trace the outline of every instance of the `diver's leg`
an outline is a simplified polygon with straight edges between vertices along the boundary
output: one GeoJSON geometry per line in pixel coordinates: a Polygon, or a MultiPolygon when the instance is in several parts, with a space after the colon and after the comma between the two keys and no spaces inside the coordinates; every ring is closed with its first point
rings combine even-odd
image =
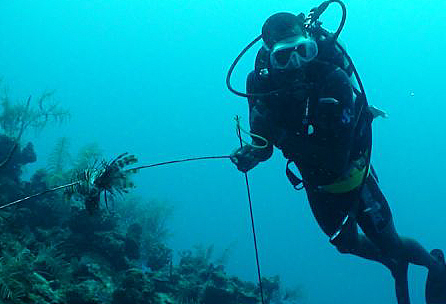
{"type": "Polygon", "coordinates": [[[381,249],[371,240],[365,234],[358,234],[357,219],[353,217],[347,216],[353,207],[354,201],[358,199],[359,192],[354,192],[336,195],[310,188],[306,188],[309,202],[315,217],[319,225],[322,229],[331,239],[331,243],[336,246],[341,253],[349,253],[371,260],[377,261],[384,264],[389,267],[393,266],[389,258],[385,257],[381,249]],[[343,224],[343,220],[347,217],[347,221],[343,224]]]}
{"type": "Polygon", "coordinates": [[[380,248],[369,239],[366,235],[358,233],[357,220],[353,217],[347,217],[347,221],[343,224],[344,220],[352,208],[354,201],[358,199],[358,193],[356,192],[340,195],[334,195],[307,188],[307,193],[311,208],[316,219],[320,226],[327,235],[331,237],[331,241],[341,253],[350,253],[364,258],[382,263],[390,269],[395,279],[395,284],[398,302],[400,304],[409,304],[409,297],[407,279],[407,272],[408,264],[399,263],[385,256],[380,248]]]}
{"type": "Polygon", "coordinates": [[[427,304],[442,304],[446,303],[446,264],[443,251],[438,249],[433,249],[431,253],[443,267],[443,269],[439,271],[429,271],[428,277],[426,283],[425,295],[427,304]]]}
{"type": "Polygon", "coordinates": [[[408,269],[408,263],[403,260],[399,261],[392,259],[385,255],[383,253],[366,235],[358,233],[356,221],[353,219],[346,223],[336,238],[332,239],[331,241],[341,253],[348,253],[370,260],[376,261],[384,265],[389,268],[395,280],[395,287],[398,304],[410,304],[407,275],[408,269]]]}
{"type": "Polygon", "coordinates": [[[415,239],[404,237],[400,237],[396,231],[393,220],[390,208],[373,175],[370,175],[367,179],[366,183],[363,188],[361,195],[361,207],[358,213],[358,223],[368,238],[382,251],[383,255],[387,256],[392,259],[406,261],[418,265],[427,267],[429,269],[438,269],[439,265],[435,258],[419,243],[415,239]]]}
{"type": "Polygon", "coordinates": [[[358,215],[358,222],[369,239],[380,248],[384,255],[389,257],[397,263],[392,273],[395,278],[397,297],[406,297],[407,279],[407,266],[408,262],[418,265],[428,267],[429,273],[426,285],[426,302],[429,304],[446,304],[446,267],[443,254],[441,250],[434,250],[430,253],[414,239],[405,237],[399,237],[394,226],[390,209],[384,196],[380,190],[376,180],[373,176],[370,176],[367,181],[362,193],[362,201],[363,205],[361,211],[358,215]]]}
{"type": "Polygon", "coordinates": [[[356,219],[349,218],[348,220],[342,228],[340,232],[336,237],[331,239],[330,242],[335,245],[339,252],[355,255],[359,257],[378,262],[389,268],[394,276],[397,269],[397,261],[384,254],[382,250],[364,234],[358,232],[356,219]]]}
{"type": "Polygon", "coordinates": [[[405,303],[409,304],[410,302],[409,290],[408,283],[408,263],[406,262],[401,262],[396,264],[394,269],[392,272],[395,282],[395,289],[396,293],[397,301],[400,304],[405,303]]]}
{"type": "Polygon", "coordinates": [[[436,260],[420,243],[415,240],[411,238],[405,237],[400,237],[402,244],[402,255],[405,256],[408,261],[413,264],[427,267],[428,269],[437,270],[439,266],[438,262],[436,260]]]}

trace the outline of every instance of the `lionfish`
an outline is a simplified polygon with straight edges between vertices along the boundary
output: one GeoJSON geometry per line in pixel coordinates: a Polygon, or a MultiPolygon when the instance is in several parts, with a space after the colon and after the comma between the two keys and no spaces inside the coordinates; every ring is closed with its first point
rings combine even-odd
{"type": "Polygon", "coordinates": [[[89,213],[93,213],[99,209],[100,197],[103,192],[107,209],[108,207],[108,196],[114,197],[117,194],[128,193],[128,189],[133,188],[134,186],[130,179],[130,175],[137,172],[139,169],[125,169],[125,167],[137,163],[137,158],[133,155],[128,155],[128,153],[123,153],[110,162],[104,160],[99,163],[95,163],[91,167],[81,171],[75,175],[75,180],[79,181],[65,191],[66,194],[70,197],[74,195],[79,196],[84,200],[86,209],[89,213]]]}

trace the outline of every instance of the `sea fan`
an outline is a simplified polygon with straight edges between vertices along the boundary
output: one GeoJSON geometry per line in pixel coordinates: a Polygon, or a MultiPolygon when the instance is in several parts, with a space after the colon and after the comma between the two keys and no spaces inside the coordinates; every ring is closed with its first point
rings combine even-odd
{"type": "Polygon", "coordinates": [[[69,112],[59,107],[57,103],[50,101],[53,98],[54,92],[45,92],[38,98],[36,107],[31,104],[31,96],[29,96],[26,102],[12,102],[6,89],[4,93],[0,94],[0,104],[1,108],[0,115],[0,128],[5,134],[7,136],[14,139],[14,144],[7,156],[4,160],[0,160],[0,168],[6,166],[17,148],[18,147],[23,134],[29,129],[33,129],[34,131],[38,132],[45,128],[48,122],[63,122],[69,118],[69,112]]]}
{"type": "Polygon", "coordinates": [[[65,257],[63,253],[59,248],[62,244],[50,244],[39,247],[38,252],[35,258],[34,265],[35,270],[47,279],[52,280],[56,279],[68,281],[70,275],[70,271],[69,263],[64,260],[65,257]]]}
{"type": "Polygon", "coordinates": [[[15,301],[25,296],[25,290],[32,284],[32,280],[31,276],[32,272],[32,256],[29,250],[24,248],[18,252],[16,256],[12,256],[2,251],[2,256],[0,259],[0,300],[6,300],[15,301]]]}
{"type": "Polygon", "coordinates": [[[57,141],[55,146],[49,156],[48,161],[48,173],[49,171],[48,183],[51,185],[55,185],[60,184],[66,181],[68,172],[67,167],[71,162],[71,157],[69,152],[69,148],[70,144],[68,138],[62,137],[57,141]]]}
{"type": "Polygon", "coordinates": [[[98,160],[102,158],[102,152],[98,144],[96,143],[93,143],[86,145],[82,148],[79,151],[73,165],[74,169],[74,170],[81,171],[85,170],[89,168],[98,162],[98,160]]]}

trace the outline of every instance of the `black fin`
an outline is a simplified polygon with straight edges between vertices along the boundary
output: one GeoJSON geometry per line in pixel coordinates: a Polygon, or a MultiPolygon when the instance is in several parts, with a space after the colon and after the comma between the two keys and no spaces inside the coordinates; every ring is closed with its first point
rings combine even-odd
{"type": "Polygon", "coordinates": [[[427,278],[425,295],[427,304],[446,304],[446,265],[444,255],[442,250],[438,249],[431,250],[431,255],[437,259],[443,269],[439,271],[430,270],[427,278]]]}
{"type": "Polygon", "coordinates": [[[398,304],[410,304],[410,299],[408,281],[408,266],[409,266],[408,262],[399,261],[395,266],[394,270],[392,272],[393,277],[394,275],[395,282],[395,286],[397,301],[398,304]]]}

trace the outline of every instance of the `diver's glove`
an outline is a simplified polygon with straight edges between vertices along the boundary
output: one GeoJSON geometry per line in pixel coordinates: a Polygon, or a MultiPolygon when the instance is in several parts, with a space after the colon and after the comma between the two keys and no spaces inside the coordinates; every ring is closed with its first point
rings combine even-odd
{"type": "Polygon", "coordinates": [[[239,148],[233,152],[230,156],[231,161],[236,165],[238,170],[245,173],[247,172],[256,166],[260,161],[256,156],[255,153],[255,148],[249,145],[246,145],[240,148],[239,148]]]}

